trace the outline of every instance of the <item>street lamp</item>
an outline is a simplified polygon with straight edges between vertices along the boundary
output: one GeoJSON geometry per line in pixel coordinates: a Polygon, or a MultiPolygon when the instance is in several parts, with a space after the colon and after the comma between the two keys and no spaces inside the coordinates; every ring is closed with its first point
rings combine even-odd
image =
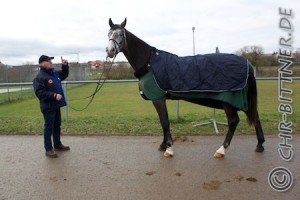
{"type": "MultiPolygon", "coordinates": [[[[179,100],[177,100],[176,103],[176,118],[178,121],[179,117],[179,100]]],[[[195,42],[194,35],[195,27],[192,27],[193,35],[193,55],[195,55],[195,42]]]]}
{"type": "Polygon", "coordinates": [[[79,52],[75,52],[70,54],[76,54],[77,56],[77,62],[79,65],[79,52]]]}
{"type": "Polygon", "coordinates": [[[71,54],[77,55],[77,62],[79,65],[79,52],[64,52],[68,54],[66,55],[73,55],[71,54]]]}
{"type": "Polygon", "coordinates": [[[193,35],[193,55],[195,55],[195,40],[194,35],[195,27],[192,27],[193,35]]]}

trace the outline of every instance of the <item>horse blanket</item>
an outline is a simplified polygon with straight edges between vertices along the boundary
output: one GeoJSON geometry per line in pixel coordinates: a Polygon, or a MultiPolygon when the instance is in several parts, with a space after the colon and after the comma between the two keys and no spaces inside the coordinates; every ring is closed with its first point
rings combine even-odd
{"type": "Polygon", "coordinates": [[[141,94],[146,100],[157,100],[165,98],[171,99],[200,100],[204,102],[203,104],[208,106],[212,99],[221,102],[225,102],[238,109],[239,110],[248,111],[247,90],[248,92],[247,82],[249,70],[253,70],[252,66],[246,59],[230,54],[211,54],[183,57],[177,57],[179,56],[167,52],[156,50],[153,54],[150,60],[150,71],[139,80],[139,86],[141,94]]]}
{"type": "Polygon", "coordinates": [[[162,90],[176,92],[213,92],[234,91],[243,89],[247,83],[248,73],[247,60],[241,57],[231,54],[227,54],[219,53],[182,57],[163,51],[155,49],[150,60],[150,66],[159,86],[162,90]]]}

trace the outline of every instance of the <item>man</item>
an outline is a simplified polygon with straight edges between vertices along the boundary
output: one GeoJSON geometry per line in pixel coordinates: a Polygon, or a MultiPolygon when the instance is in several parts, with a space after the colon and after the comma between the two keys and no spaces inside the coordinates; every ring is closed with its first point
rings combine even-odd
{"type": "Polygon", "coordinates": [[[45,155],[51,158],[55,158],[58,157],[54,150],[61,151],[67,151],[71,148],[62,144],[60,139],[61,131],[61,114],[60,107],[66,106],[66,101],[61,84],[61,81],[68,77],[69,71],[68,61],[61,57],[62,65],[61,70],[57,71],[52,67],[52,60],[55,57],[50,57],[45,55],[41,55],[39,59],[40,70],[33,82],[34,91],[40,102],[40,108],[42,113],[44,117],[44,147],[46,151],[45,155]],[[53,146],[52,144],[52,140],[51,136],[53,136],[53,146]]]}

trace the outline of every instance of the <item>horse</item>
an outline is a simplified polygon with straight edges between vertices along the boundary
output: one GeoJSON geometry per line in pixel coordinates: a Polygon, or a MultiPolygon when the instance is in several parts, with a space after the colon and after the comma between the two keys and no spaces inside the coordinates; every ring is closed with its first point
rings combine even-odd
{"type": "MultiPolygon", "coordinates": [[[[157,99],[152,99],[152,102],[157,112],[163,132],[163,140],[159,147],[159,151],[164,151],[164,156],[171,157],[174,155],[174,151],[172,147],[173,141],[170,129],[170,125],[166,103],[166,99],[176,100],[181,99],[196,104],[224,110],[226,114],[228,126],[228,130],[224,141],[220,148],[215,152],[214,157],[217,158],[221,158],[225,155],[225,151],[229,146],[240,119],[238,113],[241,110],[231,105],[230,102],[225,102],[221,100],[197,98],[197,95],[193,97],[187,97],[188,92],[180,96],[180,93],[164,91],[159,91],[162,89],[158,87],[159,92],[163,92],[163,96],[157,99]]],[[[151,58],[155,55],[156,49],[145,42],[127,30],[125,29],[127,18],[120,24],[114,24],[110,17],[109,20],[108,45],[106,48],[107,57],[114,58],[121,52],[124,54],[134,71],[134,75],[140,80],[147,76],[151,78],[153,76],[148,76],[152,71],[153,66],[150,65],[151,58]]],[[[258,142],[255,151],[258,152],[263,152],[264,150],[263,144],[265,140],[257,108],[257,93],[256,80],[253,71],[249,70],[246,74],[248,78],[246,82],[247,89],[246,93],[247,109],[243,110],[247,117],[249,125],[254,125],[258,142]]],[[[235,91],[228,91],[224,92],[222,91],[217,94],[222,95],[227,92],[229,95],[235,91]]],[[[237,56],[241,59],[247,60],[241,57],[237,56]]],[[[192,55],[189,59],[193,59],[192,55]]],[[[216,59],[212,62],[217,62],[216,59]]],[[[234,81],[230,79],[229,82],[234,81]]],[[[190,92],[194,94],[196,92],[190,92]]],[[[172,68],[172,63],[170,64],[172,68]]]]}

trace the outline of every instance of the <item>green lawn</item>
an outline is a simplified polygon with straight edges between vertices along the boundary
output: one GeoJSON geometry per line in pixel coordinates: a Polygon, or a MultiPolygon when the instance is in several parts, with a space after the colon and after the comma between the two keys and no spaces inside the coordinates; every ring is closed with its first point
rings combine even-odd
{"type": "Polygon", "coordinates": [[[34,95],[32,88],[32,86],[22,86],[24,87],[16,86],[10,86],[8,90],[8,87],[4,86],[0,86],[0,105],[7,102],[9,99],[9,101],[13,101],[21,99],[25,99],[33,97],[34,95]],[[10,91],[8,92],[6,91],[10,91]]]}
{"type": "MultiPolygon", "coordinates": [[[[137,83],[106,83],[97,95],[91,105],[85,110],[80,112],[69,109],[69,119],[66,123],[65,108],[62,109],[62,128],[63,134],[78,135],[162,135],[162,131],[158,119],[158,117],[151,101],[145,101],[139,95],[137,83]]],[[[42,134],[43,126],[43,118],[40,112],[38,100],[35,98],[3,104],[0,105],[0,134],[42,134]]],[[[171,130],[174,135],[211,135],[215,134],[212,125],[208,125],[199,127],[193,127],[192,123],[204,122],[211,118],[212,114],[212,109],[180,101],[180,119],[176,121],[176,101],[168,101],[169,116],[171,123],[171,130]]],[[[278,134],[277,126],[278,122],[281,118],[277,108],[279,104],[277,97],[278,90],[277,81],[258,81],[259,110],[263,127],[266,134],[278,134]]],[[[88,100],[71,100],[88,96],[94,91],[96,84],[88,84],[68,90],[68,102],[70,106],[79,109],[84,107],[88,102],[88,100]]],[[[294,133],[300,133],[299,119],[300,103],[300,81],[294,81],[294,83],[286,86],[294,90],[292,97],[294,102],[293,104],[294,114],[288,117],[294,124],[294,133]]],[[[254,127],[249,127],[246,122],[244,113],[240,112],[241,121],[237,129],[237,134],[254,134],[254,127]]],[[[221,110],[217,110],[217,121],[226,122],[225,113],[221,110]]],[[[218,126],[221,134],[226,134],[226,126],[218,126]]]]}

